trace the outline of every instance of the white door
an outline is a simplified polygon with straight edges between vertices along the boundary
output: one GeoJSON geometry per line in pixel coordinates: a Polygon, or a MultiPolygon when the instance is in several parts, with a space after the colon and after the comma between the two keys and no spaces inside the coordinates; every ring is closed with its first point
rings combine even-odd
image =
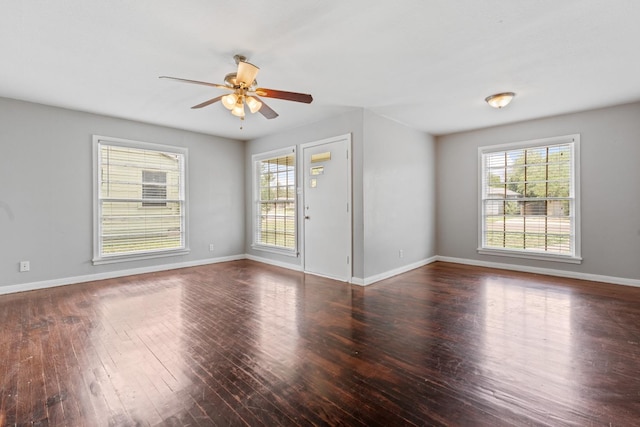
{"type": "Polygon", "coordinates": [[[351,261],[352,232],[351,227],[351,135],[346,135],[338,137],[302,145],[303,153],[304,201],[302,209],[304,233],[303,250],[305,272],[349,282],[352,274],[351,261]]]}

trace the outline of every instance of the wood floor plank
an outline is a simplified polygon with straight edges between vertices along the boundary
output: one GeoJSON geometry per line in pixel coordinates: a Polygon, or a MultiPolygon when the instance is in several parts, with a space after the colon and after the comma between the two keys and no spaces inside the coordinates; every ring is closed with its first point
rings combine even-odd
{"type": "Polygon", "coordinates": [[[421,425],[444,426],[635,426],[640,416],[640,289],[629,287],[437,262],[364,288],[244,260],[0,296],[0,425],[101,426],[244,426],[339,425],[360,426],[421,425]]]}
{"type": "Polygon", "coordinates": [[[17,407],[16,419],[25,419],[32,424],[39,423],[46,418],[46,411],[45,400],[41,397],[45,396],[42,374],[42,363],[40,346],[39,331],[43,323],[34,312],[34,307],[31,300],[25,306],[23,312],[24,319],[22,333],[22,338],[20,348],[20,372],[17,390],[17,407]]]}
{"type": "Polygon", "coordinates": [[[2,402],[0,418],[6,425],[17,424],[17,387],[19,375],[20,363],[20,343],[22,340],[22,326],[21,317],[22,304],[12,304],[13,296],[6,297],[8,305],[2,311],[5,315],[3,320],[2,339],[2,352],[3,363],[0,364],[3,370],[2,376],[0,378],[0,388],[2,395],[0,399],[2,402]]]}
{"type": "Polygon", "coordinates": [[[69,299],[73,298],[73,294],[63,294],[61,300],[56,303],[51,328],[54,334],[51,338],[56,340],[58,346],[51,346],[56,353],[58,379],[60,390],[59,404],[63,408],[66,425],[74,425],[96,423],[100,418],[100,414],[97,414],[88,399],[89,394],[86,388],[82,373],[87,365],[83,355],[86,337],[88,333],[76,314],[69,314],[74,312],[69,303],[69,299]]]}
{"type": "MultiPolygon", "coordinates": [[[[47,313],[47,321],[41,337],[41,350],[40,357],[46,365],[43,366],[44,392],[47,397],[45,402],[48,425],[66,425],[62,401],[66,400],[67,395],[66,391],[61,389],[59,379],[61,370],[60,355],[59,341],[52,337],[52,330],[51,319],[47,313]]],[[[43,304],[44,312],[52,310],[51,304],[43,304]]]]}

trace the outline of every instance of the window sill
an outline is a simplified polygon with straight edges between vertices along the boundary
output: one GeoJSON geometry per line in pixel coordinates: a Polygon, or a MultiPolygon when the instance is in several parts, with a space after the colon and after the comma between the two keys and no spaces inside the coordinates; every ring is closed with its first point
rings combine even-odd
{"type": "Polygon", "coordinates": [[[182,249],[180,250],[176,250],[163,252],[149,253],[144,253],[132,255],[124,255],[104,257],[97,257],[92,260],[93,265],[113,264],[114,263],[134,261],[158,258],[176,256],[186,255],[190,253],[190,249],[182,249]]]}
{"type": "Polygon", "coordinates": [[[510,257],[547,261],[577,264],[581,264],[583,258],[575,256],[568,256],[556,255],[541,253],[535,253],[522,251],[506,250],[483,248],[478,248],[477,251],[479,254],[486,255],[510,257]]]}
{"type": "Polygon", "coordinates": [[[298,257],[298,253],[296,249],[287,249],[256,244],[252,244],[252,249],[266,252],[275,253],[281,255],[292,257],[298,257]]]}

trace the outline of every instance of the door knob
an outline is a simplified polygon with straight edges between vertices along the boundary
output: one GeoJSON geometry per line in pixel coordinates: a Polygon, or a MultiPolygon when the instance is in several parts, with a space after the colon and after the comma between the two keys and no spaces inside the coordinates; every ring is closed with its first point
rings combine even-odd
{"type": "Polygon", "coordinates": [[[304,218],[305,220],[309,220],[310,218],[310,216],[305,216],[304,218]]]}

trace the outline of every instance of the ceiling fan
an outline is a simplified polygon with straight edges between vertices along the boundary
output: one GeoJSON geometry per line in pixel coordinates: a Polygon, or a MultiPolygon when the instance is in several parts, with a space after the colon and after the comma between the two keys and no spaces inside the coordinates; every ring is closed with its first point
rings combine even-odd
{"type": "Polygon", "coordinates": [[[259,70],[258,67],[246,61],[246,57],[242,55],[235,55],[234,59],[238,67],[237,72],[227,74],[224,79],[225,84],[219,84],[166,76],[158,77],[189,83],[203,85],[227,90],[231,93],[213,98],[191,108],[198,109],[221,101],[223,106],[236,116],[243,120],[245,116],[245,103],[251,113],[260,112],[266,119],[274,119],[279,115],[261,100],[258,96],[305,103],[311,103],[313,99],[311,95],[307,94],[270,89],[257,87],[256,77],[259,70]]]}

